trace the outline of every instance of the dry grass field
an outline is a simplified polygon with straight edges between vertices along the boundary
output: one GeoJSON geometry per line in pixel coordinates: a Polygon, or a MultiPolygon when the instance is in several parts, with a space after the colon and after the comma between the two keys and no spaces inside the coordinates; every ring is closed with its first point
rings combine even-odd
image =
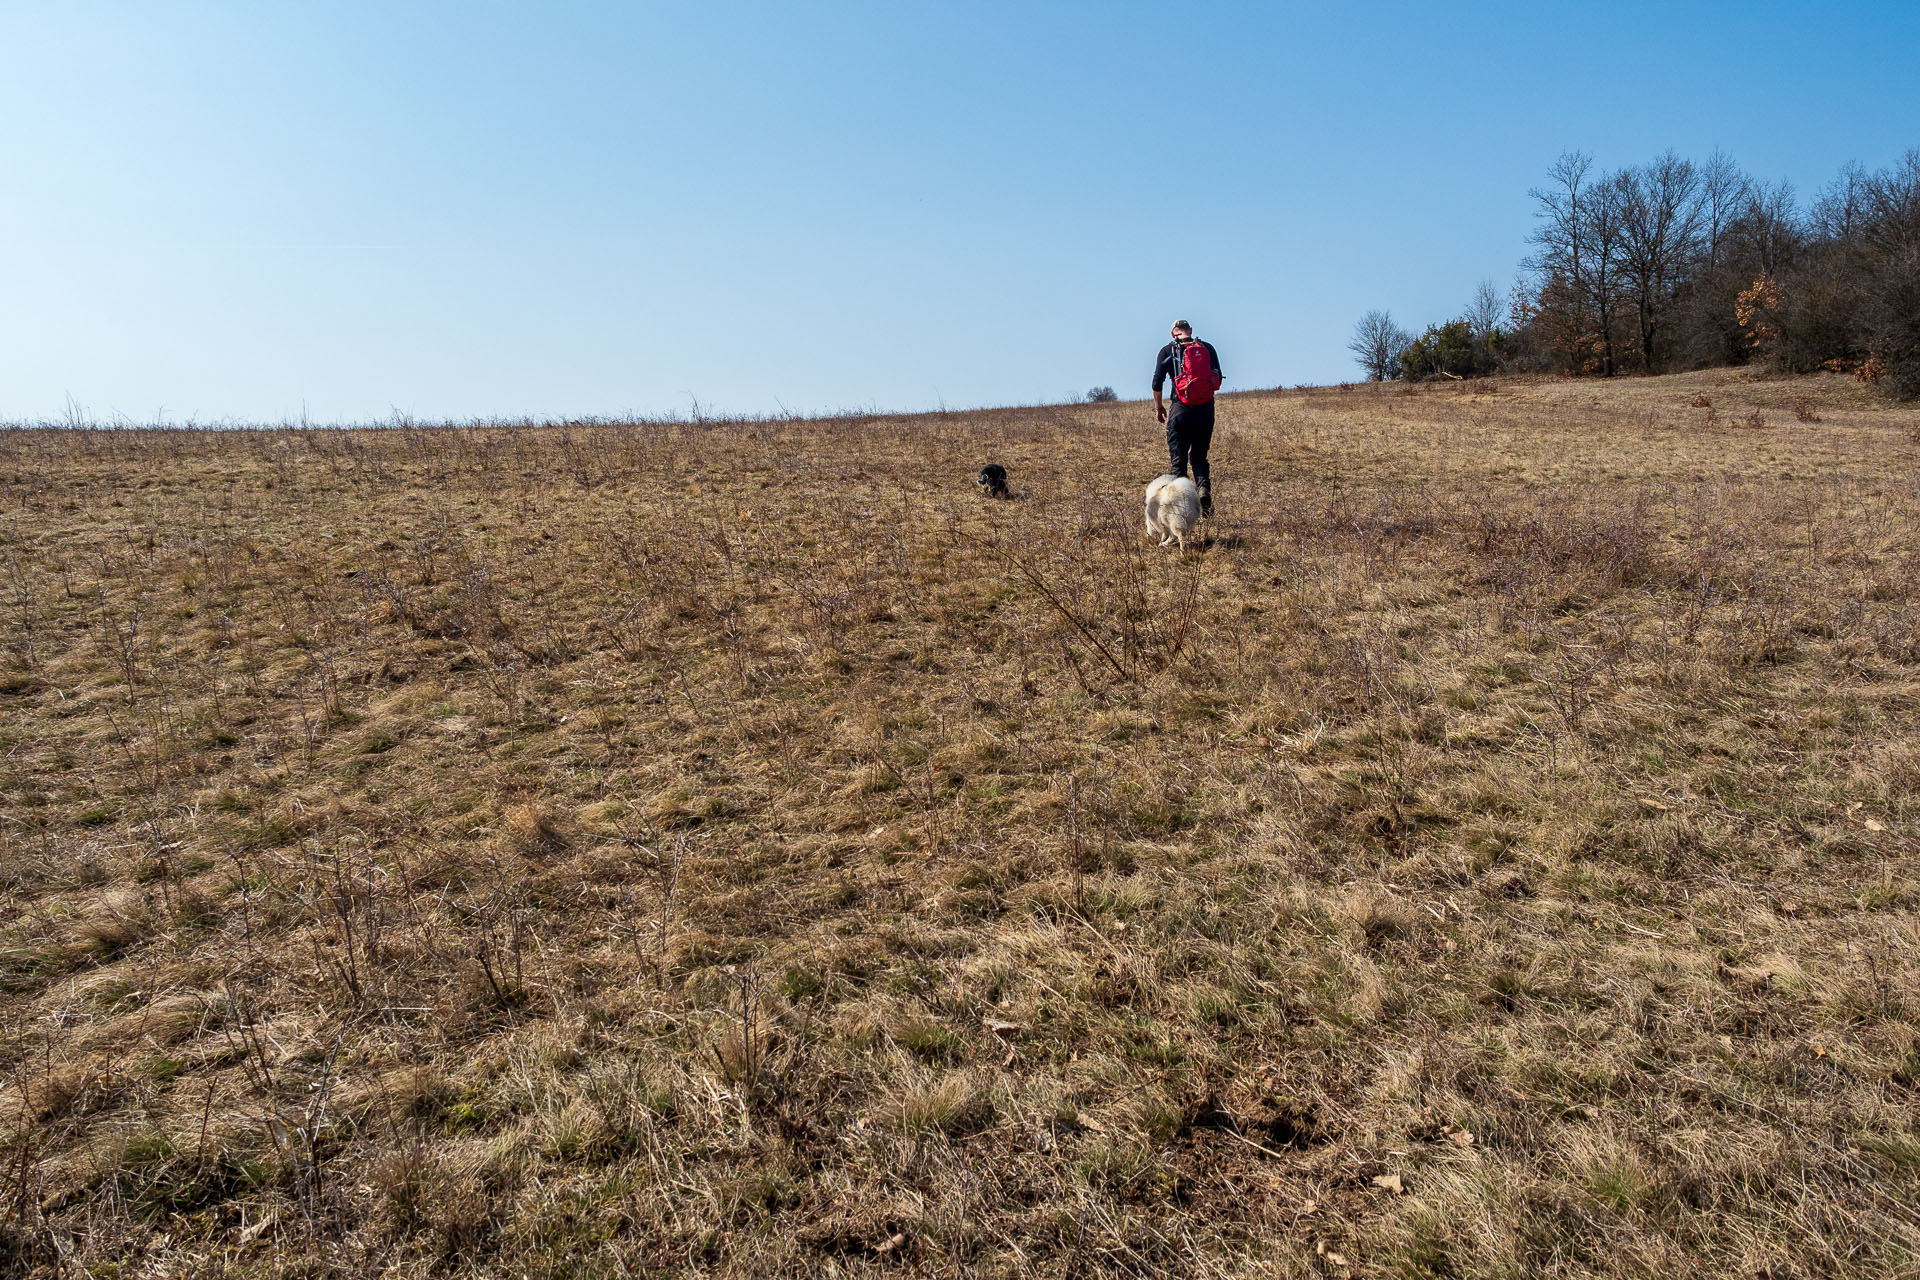
{"type": "Polygon", "coordinates": [[[1250,394],[1223,400],[1211,540],[1183,557],[1148,542],[1138,495],[1165,455],[1140,403],[810,422],[367,431],[0,432],[0,1276],[1913,1276],[1920,1271],[1920,411],[1889,408],[1846,380],[1758,381],[1723,372],[1608,384],[1543,381],[1250,394]],[[1017,501],[983,502],[971,477],[989,459],[1009,466],[1017,501]]]}

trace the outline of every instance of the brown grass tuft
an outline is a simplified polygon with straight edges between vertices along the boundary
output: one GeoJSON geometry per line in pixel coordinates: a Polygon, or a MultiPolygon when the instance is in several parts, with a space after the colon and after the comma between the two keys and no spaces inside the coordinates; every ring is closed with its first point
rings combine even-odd
{"type": "Polygon", "coordinates": [[[505,807],[502,816],[503,826],[519,848],[527,852],[552,852],[566,845],[568,825],[558,808],[549,802],[538,798],[530,798],[512,802],[505,807]]]}

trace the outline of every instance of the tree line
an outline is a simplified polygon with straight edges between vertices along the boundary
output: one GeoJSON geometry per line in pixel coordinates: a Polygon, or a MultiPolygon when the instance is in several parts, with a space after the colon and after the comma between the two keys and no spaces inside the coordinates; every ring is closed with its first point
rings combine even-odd
{"type": "Polygon", "coordinates": [[[1468,377],[1509,370],[1606,376],[1757,363],[1785,372],[1850,371],[1906,400],[1920,395],[1920,149],[1875,172],[1851,164],[1807,202],[1787,182],[1756,181],[1720,152],[1700,164],[1669,152],[1645,164],[1604,172],[1580,151],[1561,155],[1530,195],[1534,204],[1533,252],[1507,296],[1485,282],[1463,313],[1416,336],[1400,328],[1387,310],[1371,311],[1358,322],[1350,348],[1370,380],[1468,377]]]}

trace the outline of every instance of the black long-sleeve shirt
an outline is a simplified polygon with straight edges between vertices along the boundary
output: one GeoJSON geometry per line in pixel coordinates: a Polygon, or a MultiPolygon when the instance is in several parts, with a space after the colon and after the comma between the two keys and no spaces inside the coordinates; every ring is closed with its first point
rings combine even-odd
{"type": "MultiPolygon", "coordinates": [[[[1152,380],[1152,391],[1158,395],[1169,378],[1177,378],[1180,362],[1175,343],[1170,342],[1158,352],[1152,380]]],[[[1211,343],[1195,338],[1205,347],[1212,361],[1215,372],[1224,380],[1217,351],[1211,343]]]]}

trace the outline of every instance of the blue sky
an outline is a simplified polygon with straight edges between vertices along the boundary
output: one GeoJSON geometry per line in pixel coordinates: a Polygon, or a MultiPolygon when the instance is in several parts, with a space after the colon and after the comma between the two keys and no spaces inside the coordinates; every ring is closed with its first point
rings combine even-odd
{"type": "Polygon", "coordinates": [[[1140,396],[1169,319],[1184,315],[1219,346],[1230,388],[1351,378],[1345,344],[1357,315],[1379,305],[1414,326],[1457,312],[1479,280],[1511,281],[1532,219],[1526,193],[1560,151],[1582,147],[1608,166],[1723,147],[1751,173],[1813,191],[1849,159],[1881,167],[1920,142],[1920,3],[1864,0],[1839,14],[1809,3],[1540,4],[802,3],[187,3],[0,0],[0,419],[120,415],[140,421],[509,417],[960,406],[1058,400],[1103,383],[1140,396]]]}

